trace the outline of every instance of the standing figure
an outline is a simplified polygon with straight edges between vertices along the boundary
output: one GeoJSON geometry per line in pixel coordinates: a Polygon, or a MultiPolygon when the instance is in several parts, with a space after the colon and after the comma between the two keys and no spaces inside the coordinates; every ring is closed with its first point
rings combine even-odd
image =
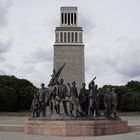
{"type": "Polygon", "coordinates": [[[88,95],[86,87],[85,89],[86,84],[84,83],[82,83],[82,88],[80,90],[79,97],[79,101],[81,108],[82,112],[86,115],[88,115],[88,95]]]}
{"type": "Polygon", "coordinates": [[[97,78],[95,77],[89,84],[89,113],[90,115],[94,115],[94,112],[96,117],[99,115],[98,110],[99,110],[99,106],[98,99],[99,99],[98,94],[97,94],[94,80],[97,78]]]}
{"type": "Polygon", "coordinates": [[[78,115],[78,103],[79,105],[78,94],[76,84],[76,83],[74,80],[72,83],[72,88],[68,82],[68,85],[70,89],[70,96],[69,94],[70,97],[69,98],[70,112],[72,116],[77,117],[78,115]]]}
{"type": "Polygon", "coordinates": [[[111,91],[112,97],[112,111],[114,115],[114,118],[117,118],[117,112],[118,98],[117,93],[115,93],[115,89],[113,87],[112,89],[112,93],[111,91]]]}
{"type": "Polygon", "coordinates": [[[54,108],[57,114],[56,100],[56,95],[57,87],[58,86],[54,85],[49,84],[48,86],[49,94],[49,103],[50,111],[50,115],[53,115],[54,111],[54,108]]]}
{"type": "Polygon", "coordinates": [[[66,98],[68,93],[67,87],[64,83],[64,80],[62,79],[60,79],[60,81],[58,85],[57,86],[56,99],[57,113],[60,113],[60,106],[61,102],[62,102],[65,114],[68,115],[67,106],[66,98]]]}
{"type": "Polygon", "coordinates": [[[58,89],[58,85],[59,85],[58,79],[66,63],[64,63],[57,71],[54,67],[53,72],[54,73],[50,76],[52,77],[50,81],[48,86],[49,94],[49,101],[50,111],[52,115],[54,112],[54,108],[57,114],[57,112],[59,112],[56,105],[56,94],[58,89]]]}
{"type": "Polygon", "coordinates": [[[107,88],[107,92],[105,93],[104,102],[106,110],[105,111],[105,117],[110,118],[111,118],[111,112],[112,100],[112,96],[109,88],[107,88]]]}
{"type": "Polygon", "coordinates": [[[98,89],[98,85],[95,85],[95,92],[97,103],[96,101],[97,111],[97,116],[101,116],[100,112],[99,111],[100,96],[100,91],[98,89]]]}
{"type": "Polygon", "coordinates": [[[39,102],[36,92],[34,95],[33,101],[32,99],[31,109],[30,109],[32,113],[32,117],[39,117],[39,102]]]}
{"type": "Polygon", "coordinates": [[[46,117],[46,102],[45,104],[46,93],[45,84],[43,83],[42,82],[41,87],[38,91],[37,94],[39,102],[39,116],[43,115],[41,116],[46,117]]]}

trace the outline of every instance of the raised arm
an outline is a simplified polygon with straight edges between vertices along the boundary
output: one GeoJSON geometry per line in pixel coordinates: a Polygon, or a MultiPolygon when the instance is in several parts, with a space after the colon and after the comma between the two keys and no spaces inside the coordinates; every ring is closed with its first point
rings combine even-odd
{"type": "Polygon", "coordinates": [[[95,83],[94,82],[95,78],[96,80],[96,75],[91,82],[89,84],[95,83]]]}

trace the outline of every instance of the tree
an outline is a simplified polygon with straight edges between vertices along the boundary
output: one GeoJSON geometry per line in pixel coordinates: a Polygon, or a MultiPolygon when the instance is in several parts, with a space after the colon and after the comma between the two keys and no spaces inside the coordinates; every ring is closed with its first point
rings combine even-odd
{"type": "Polygon", "coordinates": [[[25,79],[19,79],[14,76],[12,76],[0,75],[0,110],[3,111],[13,111],[24,110],[28,110],[30,107],[31,101],[33,97],[33,95],[37,90],[37,89],[32,83],[25,79]]]}
{"type": "MultiPolygon", "coordinates": [[[[124,111],[140,111],[140,82],[136,81],[131,81],[126,84],[127,85],[121,86],[105,85],[101,88],[100,87],[100,92],[101,90],[102,94],[105,94],[107,88],[111,88],[110,89],[114,87],[116,92],[117,94],[118,92],[118,109],[124,111]]],[[[103,100],[102,101],[103,103],[103,100]]]]}
{"type": "Polygon", "coordinates": [[[122,97],[120,103],[120,109],[123,111],[140,111],[140,93],[136,92],[127,92],[129,93],[125,93],[122,97]]]}

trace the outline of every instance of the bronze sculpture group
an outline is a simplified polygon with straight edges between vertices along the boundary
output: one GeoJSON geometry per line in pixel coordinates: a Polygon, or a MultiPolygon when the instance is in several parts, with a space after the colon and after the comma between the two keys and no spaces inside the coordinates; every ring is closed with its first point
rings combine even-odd
{"type": "MultiPolygon", "coordinates": [[[[65,64],[57,71],[54,70],[53,73],[52,78],[47,88],[45,88],[45,84],[41,84],[41,88],[39,89],[37,93],[34,94],[34,98],[33,98],[31,107],[32,111],[32,116],[35,117],[46,117],[46,110],[48,106],[49,108],[51,116],[53,114],[62,114],[62,108],[63,108],[65,116],[80,117],[93,117],[91,116],[99,117],[102,115],[99,111],[100,95],[100,91],[98,90],[98,86],[95,83],[96,76],[89,84],[89,89],[85,89],[86,85],[87,84],[83,83],[79,93],[78,92],[76,85],[76,81],[74,81],[70,84],[71,83],[67,83],[67,85],[64,84],[64,79],[62,79],[58,80],[59,77],[65,65],[65,64]]],[[[108,88],[106,93],[105,94],[104,98],[105,110],[104,116],[107,118],[112,118],[112,112],[114,116],[114,118],[117,118],[117,113],[116,115],[118,100],[117,93],[115,93],[115,89],[113,88],[111,92],[109,88],[108,88]]]]}

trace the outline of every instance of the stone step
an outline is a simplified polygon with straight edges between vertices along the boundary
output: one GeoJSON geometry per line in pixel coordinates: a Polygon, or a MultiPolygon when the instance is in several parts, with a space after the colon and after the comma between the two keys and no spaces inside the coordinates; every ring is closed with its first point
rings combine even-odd
{"type": "Polygon", "coordinates": [[[110,135],[123,133],[127,133],[128,131],[128,125],[127,121],[117,120],[84,120],[84,121],[79,119],[73,120],[44,120],[37,120],[31,119],[27,121],[26,121],[24,129],[25,134],[43,135],[48,136],[93,136],[110,135]]]}
{"type": "MultiPolygon", "coordinates": [[[[24,132],[24,125],[0,125],[0,132],[24,132]]],[[[129,132],[140,132],[140,125],[136,125],[138,126],[129,126],[129,132]]]]}
{"type": "Polygon", "coordinates": [[[0,125],[0,132],[24,132],[24,125],[0,125]]]}
{"type": "Polygon", "coordinates": [[[140,125],[136,125],[138,126],[129,126],[129,132],[140,132],[140,125]]]}

